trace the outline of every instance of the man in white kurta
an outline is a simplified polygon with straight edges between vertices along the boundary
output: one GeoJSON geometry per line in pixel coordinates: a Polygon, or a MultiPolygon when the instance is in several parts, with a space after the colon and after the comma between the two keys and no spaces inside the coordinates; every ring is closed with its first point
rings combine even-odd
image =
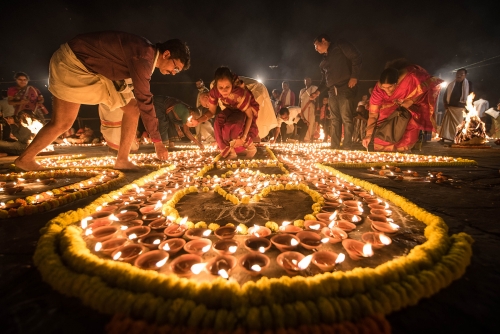
{"type": "Polygon", "coordinates": [[[310,142],[314,140],[314,134],[316,129],[315,114],[316,105],[314,101],[310,99],[310,95],[317,90],[317,86],[312,85],[312,79],[308,77],[304,79],[305,87],[300,91],[299,96],[299,105],[301,109],[302,118],[305,122],[307,126],[307,131],[304,138],[304,142],[310,142]]]}

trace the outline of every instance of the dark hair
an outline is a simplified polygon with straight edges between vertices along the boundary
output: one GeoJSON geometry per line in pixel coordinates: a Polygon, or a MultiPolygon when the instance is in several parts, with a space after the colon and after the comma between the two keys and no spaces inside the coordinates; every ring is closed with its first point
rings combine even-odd
{"type": "Polygon", "coordinates": [[[314,43],[318,42],[322,42],[323,39],[328,42],[331,42],[330,36],[325,33],[323,33],[319,35],[314,39],[314,43]]]}
{"type": "Polygon", "coordinates": [[[273,89],[272,92],[273,95],[275,92],[279,94],[281,92],[277,89],[273,89]]]}
{"type": "Polygon", "coordinates": [[[18,79],[21,76],[23,76],[27,78],[28,81],[30,79],[28,75],[24,72],[18,72],[14,75],[14,79],[18,79]]]}
{"type": "Polygon", "coordinates": [[[385,68],[395,68],[393,69],[401,70],[411,65],[412,65],[407,59],[403,58],[398,58],[387,62],[385,68]]]}
{"type": "Polygon", "coordinates": [[[286,84],[289,85],[289,82],[285,80],[285,81],[282,82],[282,84],[286,84]]]}
{"type": "Polygon", "coordinates": [[[393,68],[386,68],[381,74],[379,80],[380,84],[395,84],[398,82],[399,76],[399,72],[397,69],[393,68]]]}
{"type": "Polygon", "coordinates": [[[156,44],[156,47],[161,54],[168,50],[170,53],[170,58],[180,60],[184,65],[183,70],[189,69],[190,65],[190,52],[189,48],[186,43],[178,39],[172,39],[165,42],[156,44]]]}
{"type": "Polygon", "coordinates": [[[290,112],[288,108],[284,107],[280,109],[279,112],[280,115],[284,115],[290,112]]]}
{"type": "Polygon", "coordinates": [[[234,86],[234,82],[235,76],[228,67],[224,66],[222,66],[218,68],[217,69],[214,76],[214,84],[216,85],[219,80],[224,79],[228,79],[234,86]]]}
{"type": "Polygon", "coordinates": [[[466,68],[461,68],[457,70],[457,72],[462,71],[464,71],[466,75],[468,73],[466,68]]]}
{"type": "Polygon", "coordinates": [[[202,82],[203,84],[203,80],[201,78],[197,80],[195,81],[197,82],[202,82]]]}

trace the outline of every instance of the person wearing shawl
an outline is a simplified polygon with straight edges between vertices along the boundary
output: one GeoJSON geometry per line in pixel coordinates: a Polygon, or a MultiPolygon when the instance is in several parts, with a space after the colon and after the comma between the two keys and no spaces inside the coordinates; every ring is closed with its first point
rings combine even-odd
{"type": "Polygon", "coordinates": [[[468,95],[473,92],[473,87],[472,82],[466,79],[467,71],[464,67],[456,71],[456,79],[449,84],[446,89],[443,100],[445,110],[445,114],[442,121],[441,128],[439,134],[442,143],[446,140],[453,142],[456,135],[458,125],[462,124],[465,112],[467,112],[465,106],[468,95]]]}
{"type": "Polygon", "coordinates": [[[253,157],[257,151],[253,141],[258,138],[259,131],[256,122],[260,106],[248,88],[243,87],[241,80],[235,75],[231,71],[228,67],[220,67],[215,71],[214,84],[209,93],[209,111],[199,118],[191,120],[190,126],[194,126],[209,119],[215,114],[219,100],[225,108],[219,112],[216,116],[214,124],[215,137],[218,146],[221,151],[221,157],[229,159],[235,159],[238,153],[245,153],[248,158],[253,157]]]}
{"type": "Polygon", "coordinates": [[[366,135],[363,141],[363,146],[368,147],[375,129],[376,123],[384,120],[401,106],[407,108],[410,112],[412,116],[408,123],[402,138],[396,143],[392,143],[386,142],[378,138],[374,138],[374,148],[378,151],[383,151],[406,152],[412,149],[418,138],[420,130],[431,131],[435,126],[435,122],[433,117],[436,101],[438,97],[442,80],[438,78],[430,76],[425,69],[417,65],[410,64],[405,60],[396,60],[389,64],[382,73],[378,83],[374,87],[370,100],[369,113],[369,117],[367,125],[366,135]]]}
{"type": "Polygon", "coordinates": [[[9,104],[14,107],[16,117],[22,110],[30,110],[39,121],[44,122],[44,114],[48,114],[48,112],[44,105],[44,99],[39,89],[28,84],[29,80],[29,76],[23,72],[19,72],[14,75],[17,85],[18,86],[10,87],[7,92],[9,104]]]}

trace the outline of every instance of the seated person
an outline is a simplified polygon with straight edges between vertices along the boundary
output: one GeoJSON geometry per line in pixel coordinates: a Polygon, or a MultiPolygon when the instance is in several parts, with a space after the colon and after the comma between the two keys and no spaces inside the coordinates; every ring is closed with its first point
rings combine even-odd
{"type": "Polygon", "coordinates": [[[209,119],[215,114],[219,100],[225,108],[217,114],[214,124],[215,136],[222,158],[233,159],[237,158],[237,153],[245,153],[247,158],[252,158],[257,152],[254,142],[258,137],[259,130],[256,123],[257,118],[259,111],[259,106],[250,90],[242,87],[239,78],[232,73],[228,67],[219,67],[215,73],[214,84],[209,93],[209,111],[197,120],[192,120],[192,125],[196,125],[209,119]]]}
{"type": "Polygon", "coordinates": [[[0,121],[2,132],[0,140],[0,153],[5,153],[9,155],[20,155],[26,148],[34,135],[23,123],[26,123],[26,118],[30,116],[25,113],[20,114],[20,116],[17,121],[14,116],[14,110],[12,109],[2,114],[0,121]]]}
{"type": "Polygon", "coordinates": [[[278,141],[286,142],[289,138],[294,137],[297,131],[296,127],[300,119],[299,115],[301,111],[300,107],[289,106],[291,107],[285,107],[280,109],[278,115],[277,122],[278,120],[278,126],[275,130],[274,138],[271,143],[278,141]]]}
{"type": "Polygon", "coordinates": [[[179,140],[185,136],[197,145],[203,150],[204,148],[203,144],[196,139],[191,133],[188,122],[192,114],[197,112],[196,109],[175,98],[166,96],[156,95],[153,100],[159,124],[159,130],[161,138],[164,144],[168,144],[170,147],[174,147],[174,142],[179,140]]]}
{"type": "MultiPolygon", "coordinates": [[[[209,120],[198,124],[195,126],[196,134],[197,141],[209,143],[215,142],[215,136],[213,127],[209,120]]],[[[191,113],[192,119],[198,119],[204,115],[208,111],[209,97],[209,93],[208,91],[199,93],[199,102],[200,104],[195,112],[194,109],[191,113]]],[[[188,126],[191,126],[189,122],[188,126]]]]}

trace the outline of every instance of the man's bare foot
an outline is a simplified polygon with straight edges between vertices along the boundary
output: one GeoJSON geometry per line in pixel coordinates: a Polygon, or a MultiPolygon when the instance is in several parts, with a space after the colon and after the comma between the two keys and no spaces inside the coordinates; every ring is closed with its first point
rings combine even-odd
{"type": "Polygon", "coordinates": [[[121,161],[117,160],[115,163],[114,168],[118,170],[126,170],[128,171],[139,170],[139,167],[128,160],[121,161]]]}
{"type": "Polygon", "coordinates": [[[14,161],[15,166],[20,169],[24,171],[37,171],[44,170],[45,168],[37,163],[34,159],[32,160],[25,161],[18,158],[14,161]]]}

